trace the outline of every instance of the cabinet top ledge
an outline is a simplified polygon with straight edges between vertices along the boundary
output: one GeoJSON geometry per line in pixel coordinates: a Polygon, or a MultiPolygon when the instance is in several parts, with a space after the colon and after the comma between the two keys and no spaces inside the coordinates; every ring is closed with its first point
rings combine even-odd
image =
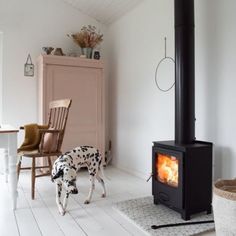
{"type": "Polygon", "coordinates": [[[90,67],[99,68],[103,68],[104,66],[104,61],[102,60],[89,59],[80,57],[61,56],[51,55],[41,54],[38,59],[39,62],[45,64],[59,65],[78,66],[90,67]]]}

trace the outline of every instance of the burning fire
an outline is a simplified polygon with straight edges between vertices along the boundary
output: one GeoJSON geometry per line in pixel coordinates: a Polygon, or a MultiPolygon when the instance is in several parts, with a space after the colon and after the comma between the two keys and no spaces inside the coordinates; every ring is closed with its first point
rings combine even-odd
{"type": "Polygon", "coordinates": [[[175,156],[165,155],[158,153],[157,164],[156,163],[157,170],[158,180],[163,183],[167,183],[169,185],[176,187],[178,187],[178,161],[175,156]]]}

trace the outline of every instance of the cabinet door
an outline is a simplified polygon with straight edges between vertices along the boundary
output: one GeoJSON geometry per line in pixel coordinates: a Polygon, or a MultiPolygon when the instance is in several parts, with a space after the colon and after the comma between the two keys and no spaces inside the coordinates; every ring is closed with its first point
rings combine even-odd
{"type": "Polygon", "coordinates": [[[102,70],[95,68],[49,65],[47,68],[46,95],[48,101],[57,99],[70,98],[72,99],[72,105],[69,114],[67,126],[62,148],[63,152],[71,149],[80,145],[91,145],[97,147],[102,153],[104,152],[103,147],[102,114],[103,105],[102,102],[102,70]]]}

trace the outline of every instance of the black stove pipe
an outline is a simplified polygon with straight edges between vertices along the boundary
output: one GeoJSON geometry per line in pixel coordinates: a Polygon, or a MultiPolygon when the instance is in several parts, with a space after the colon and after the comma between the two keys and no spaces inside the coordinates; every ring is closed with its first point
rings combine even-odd
{"type": "Polygon", "coordinates": [[[189,144],[194,142],[195,138],[195,76],[194,33],[194,0],[175,0],[175,67],[175,142],[178,144],[189,144]]]}

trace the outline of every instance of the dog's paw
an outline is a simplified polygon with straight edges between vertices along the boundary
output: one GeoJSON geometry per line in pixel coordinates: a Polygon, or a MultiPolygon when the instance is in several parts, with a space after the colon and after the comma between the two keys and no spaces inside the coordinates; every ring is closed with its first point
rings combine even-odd
{"type": "Polygon", "coordinates": [[[65,211],[63,207],[60,205],[59,204],[58,210],[60,215],[64,216],[65,215],[65,211]]]}
{"type": "Polygon", "coordinates": [[[61,215],[64,216],[66,212],[64,210],[61,215]]]}
{"type": "Polygon", "coordinates": [[[65,210],[60,210],[59,212],[61,216],[64,216],[65,214],[65,210]]]}
{"type": "Polygon", "coordinates": [[[107,197],[106,196],[106,194],[104,193],[100,196],[103,198],[107,197]]]}
{"type": "Polygon", "coordinates": [[[84,203],[85,204],[89,204],[91,202],[89,200],[85,200],[84,203]]]}

